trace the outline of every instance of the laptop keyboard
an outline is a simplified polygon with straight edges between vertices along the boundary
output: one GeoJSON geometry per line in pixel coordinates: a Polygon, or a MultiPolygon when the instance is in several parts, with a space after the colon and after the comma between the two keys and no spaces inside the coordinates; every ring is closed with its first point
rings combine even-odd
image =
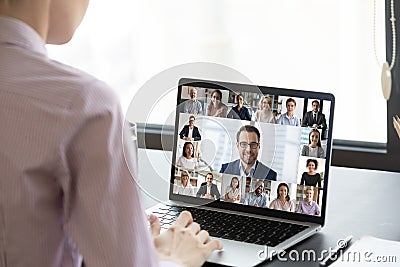
{"type": "Polygon", "coordinates": [[[234,214],[230,214],[216,211],[200,209],[191,207],[163,206],[158,210],[153,212],[160,220],[163,229],[167,229],[175,219],[179,216],[180,212],[186,210],[192,213],[194,221],[198,223],[202,229],[207,230],[211,236],[221,238],[254,244],[270,246],[275,246],[281,243],[307,228],[307,226],[265,219],[254,218],[252,217],[234,214]]]}

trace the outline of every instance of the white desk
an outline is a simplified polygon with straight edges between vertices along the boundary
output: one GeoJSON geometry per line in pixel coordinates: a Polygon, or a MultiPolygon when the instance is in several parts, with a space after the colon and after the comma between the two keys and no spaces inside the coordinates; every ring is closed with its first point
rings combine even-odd
{"type": "MultiPolygon", "coordinates": [[[[330,175],[326,224],[322,231],[292,248],[300,253],[304,250],[312,249],[319,255],[323,249],[333,248],[339,239],[351,234],[356,238],[368,235],[400,241],[400,214],[399,209],[400,173],[393,173],[377,171],[332,167],[330,175]]],[[[158,150],[149,150],[139,149],[139,183],[142,188],[143,203],[146,208],[156,204],[160,200],[165,201],[168,197],[168,186],[170,174],[170,162],[172,153],[158,150]]],[[[312,262],[302,262],[294,261],[283,262],[275,258],[272,262],[268,262],[261,266],[281,266],[289,264],[296,266],[318,266],[318,261],[312,262]]]]}

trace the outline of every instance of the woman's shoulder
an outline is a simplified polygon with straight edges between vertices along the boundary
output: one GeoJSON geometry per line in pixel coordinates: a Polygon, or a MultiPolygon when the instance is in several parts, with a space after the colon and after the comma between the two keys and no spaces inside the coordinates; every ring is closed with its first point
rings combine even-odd
{"type": "Polygon", "coordinates": [[[114,90],[111,89],[106,83],[83,71],[78,69],[50,59],[48,64],[50,64],[56,74],[53,80],[62,84],[64,89],[75,96],[74,102],[78,98],[85,102],[97,101],[101,104],[109,104],[107,103],[115,104],[116,101],[119,105],[119,100],[114,90]]]}
{"type": "Polygon", "coordinates": [[[275,205],[277,203],[278,199],[273,199],[275,200],[272,200],[270,205],[275,205]]]}

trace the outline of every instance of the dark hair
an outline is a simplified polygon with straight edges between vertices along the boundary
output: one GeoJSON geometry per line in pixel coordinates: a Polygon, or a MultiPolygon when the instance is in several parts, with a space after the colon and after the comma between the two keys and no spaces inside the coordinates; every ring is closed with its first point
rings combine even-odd
{"type": "Polygon", "coordinates": [[[318,161],[315,159],[307,159],[307,161],[306,168],[308,166],[310,162],[313,162],[315,165],[315,169],[319,168],[318,167],[318,161]]]}
{"type": "Polygon", "coordinates": [[[195,120],[195,116],[191,115],[189,118],[189,122],[192,118],[195,120]]]}
{"type": "Polygon", "coordinates": [[[235,176],[236,177],[232,177],[230,185],[231,189],[232,187],[232,183],[234,179],[238,181],[237,189],[239,189],[239,179],[235,176]]]}
{"type": "Polygon", "coordinates": [[[317,103],[319,107],[319,101],[318,100],[314,100],[313,99],[312,104],[317,103]]]}
{"type": "Polygon", "coordinates": [[[186,158],[187,158],[186,151],[187,144],[188,146],[189,144],[192,145],[193,149],[193,154],[190,156],[194,157],[194,147],[192,143],[190,142],[185,142],[184,145],[182,155],[186,158]]]}
{"type": "Polygon", "coordinates": [[[292,98],[288,98],[286,101],[286,107],[289,102],[293,102],[295,105],[296,107],[296,101],[292,98]]]}
{"type": "Polygon", "coordinates": [[[241,97],[244,99],[244,96],[241,94],[237,94],[236,97],[237,100],[240,96],[241,97]]]}
{"type": "Polygon", "coordinates": [[[279,196],[279,191],[280,187],[285,186],[287,189],[287,193],[286,200],[288,201],[290,200],[289,191],[289,186],[285,183],[280,183],[277,188],[277,199],[279,199],[280,195],[279,196]]]}
{"type": "Polygon", "coordinates": [[[218,93],[220,97],[221,101],[222,99],[222,92],[218,89],[217,89],[213,91],[211,95],[212,96],[215,94],[213,93],[218,93]]]}
{"type": "Polygon", "coordinates": [[[213,174],[210,172],[206,174],[205,178],[207,178],[208,175],[211,175],[213,178],[213,174]]]}
{"type": "Polygon", "coordinates": [[[239,137],[241,132],[245,131],[250,133],[251,132],[257,133],[256,134],[258,138],[258,142],[260,142],[260,134],[259,130],[255,127],[251,125],[245,125],[241,127],[237,133],[236,138],[237,138],[237,142],[239,142],[239,137]]]}
{"type": "Polygon", "coordinates": [[[323,146],[321,144],[321,136],[320,132],[316,129],[312,129],[309,134],[309,139],[308,137],[309,141],[309,145],[311,143],[310,139],[311,135],[313,132],[318,133],[318,138],[319,136],[317,144],[318,148],[319,147],[323,146]]]}

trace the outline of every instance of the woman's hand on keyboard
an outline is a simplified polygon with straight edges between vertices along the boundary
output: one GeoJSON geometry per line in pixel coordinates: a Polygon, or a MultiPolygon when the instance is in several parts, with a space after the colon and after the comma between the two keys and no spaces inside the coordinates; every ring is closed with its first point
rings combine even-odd
{"type": "Polygon", "coordinates": [[[204,230],[201,230],[199,224],[195,223],[189,211],[183,211],[177,219],[168,230],[160,234],[161,225],[159,219],[154,215],[150,215],[149,218],[151,231],[153,236],[154,244],[158,254],[159,260],[164,261],[172,261],[182,265],[183,266],[201,266],[213,251],[222,249],[222,243],[218,240],[210,240],[208,232],[204,230]]]}

